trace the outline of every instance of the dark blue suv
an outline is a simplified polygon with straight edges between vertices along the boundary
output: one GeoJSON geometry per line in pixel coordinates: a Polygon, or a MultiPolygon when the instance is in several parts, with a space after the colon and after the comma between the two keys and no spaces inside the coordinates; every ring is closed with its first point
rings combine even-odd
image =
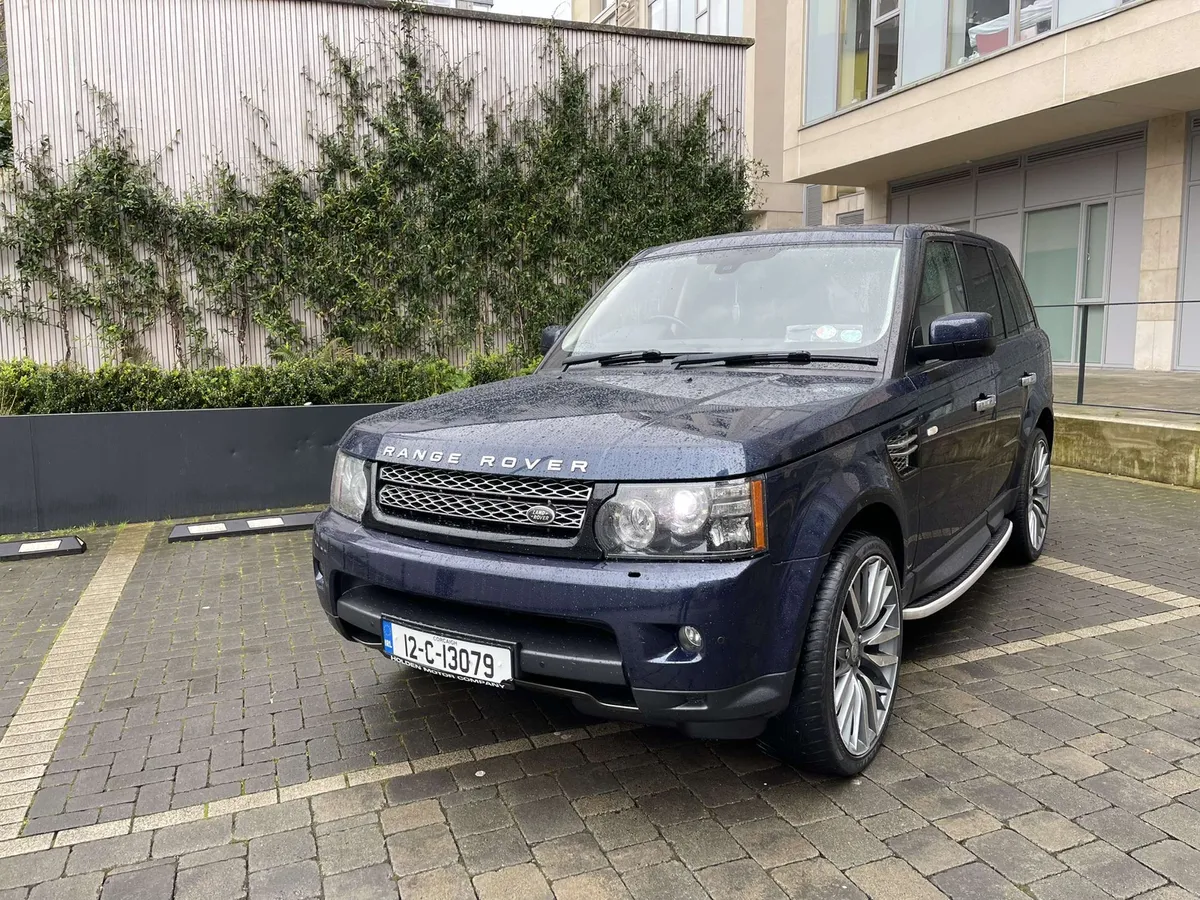
{"type": "Polygon", "coordinates": [[[331,505],[314,528],[315,573],[320,602],[337,631],[408,666],[488,685],[534,689],[567,698],[590,715],[678,727],[699,738],[759,738],[775,755],[812,770],[845,775],[860,772],[877,753],[893,707],[906,620],[927,617],[962,596],[1003,551],[1027,564],[1043,549],[1050,505],[1051,356],[1023,281],[1006,247],[974,234],[929,226],[903,225],[745,233],[643,251],[608,282],[568,328],[546,329],[545,359],[534,374],[402,406],[359,422],[344,437],[335,463],[331,505]]]}

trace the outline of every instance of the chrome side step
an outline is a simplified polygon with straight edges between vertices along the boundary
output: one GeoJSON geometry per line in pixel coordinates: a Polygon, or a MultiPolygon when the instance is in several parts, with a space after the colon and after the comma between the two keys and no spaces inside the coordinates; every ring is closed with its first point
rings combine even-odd
{"type": "Polygon", "coordinates": [[[944,590],[944,593],[931,595],[933,599],[925,600],[918,605],[906,608],[903,612],[903,619],[907,621],[923,619],[940,611],[958,599],[974,585],[991,566],[1010,540],[1013,530],[1012,520],[1005,520],[1005,530],[994,538],[984,550],[975,566],[944,590]]]}

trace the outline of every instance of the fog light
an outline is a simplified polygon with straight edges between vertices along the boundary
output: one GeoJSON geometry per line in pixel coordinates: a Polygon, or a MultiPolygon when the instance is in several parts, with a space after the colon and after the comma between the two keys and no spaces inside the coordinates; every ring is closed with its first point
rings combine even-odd
{"type": "Polygon", "coordinates": [[[678,638],[681,648],[688,652],[697,653],[701,651],[703,647],[703,636],[697,628],[689,625],[685,625],[680,628],[678,634],[678,638]]]}

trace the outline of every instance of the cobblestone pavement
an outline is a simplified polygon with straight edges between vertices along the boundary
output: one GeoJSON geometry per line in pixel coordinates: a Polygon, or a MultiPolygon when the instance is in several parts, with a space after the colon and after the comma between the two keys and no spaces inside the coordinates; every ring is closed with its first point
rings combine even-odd
{"type": "MultiPolygon", "coordinates": [[[[39,898],[326,898],[780,898],[992,898],[1173,900],[1200,895],[1200,661],[1192,651],[1200,626],[1200,494],[1056,470],[1055,523],[1044,566],[996,570],[944,614],[908,627],[905,670],[885,748],[863,778],[817,781],[776,763],[747,743],[700,743],[669,732],[586,721],[561,704],[529,695],[470,687],[404,670],[333,635],[315,603],[307,534],[267,535],[167,546],[165,526],[152,531],[117,605],[17,840],[0,842],[0,900],[39,898]]],[[[112,534],[90,536],[90,554],[0,567],[2,724],[7,725],[65,616],[99,565],[112,534]]]]}

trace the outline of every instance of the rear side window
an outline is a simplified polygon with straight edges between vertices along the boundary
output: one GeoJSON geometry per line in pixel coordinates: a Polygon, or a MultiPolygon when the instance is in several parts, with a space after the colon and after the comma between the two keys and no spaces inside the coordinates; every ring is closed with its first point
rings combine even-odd
{"type": "Polygon", "coordinates": [[[997,273],[997,282],[999,286],[1002,307],[1007,328],[1007,336],[1012,337],[1025,330],[1021,323],[1021,317],[1018,313],[1017,301],[1015,297],[994,251],[991,255],[993,271],[997,273]]]}
{"type": "MultiPolygon", "coordinates": [[[[985,247],[969,244],[960,244],[959,248],[966,291],[968,309],[972,312],[988,313],[992,316],[994,333],[998,338],[1006,335],[1005,324],[997,279],[991,264],[989,252],[985,247]]],[[[1015,322],[1011,333],[1016,334],[1015,322]]]]}
{"type": "Polygon", "coordinates": [[[1036,318],[1032,303],[1023,281],[1017,269],[1015,262],[1010,254],[1001,254],[1000,267],[1004,282],[1016,311],[1018,321],[1021,331],[1031,330],[1036,327],[1036,318]]]}
{"type": "Polygon", "coordinates": [[[915,313],[912,341],[914,346],[925,346],[929,340],[929,326],[937,318],[949,314],[967,311],[963,281],[956,252],[952,243],[944,241],[933,241],[925,244],[925,257],[918,303],[915,313]]]}

